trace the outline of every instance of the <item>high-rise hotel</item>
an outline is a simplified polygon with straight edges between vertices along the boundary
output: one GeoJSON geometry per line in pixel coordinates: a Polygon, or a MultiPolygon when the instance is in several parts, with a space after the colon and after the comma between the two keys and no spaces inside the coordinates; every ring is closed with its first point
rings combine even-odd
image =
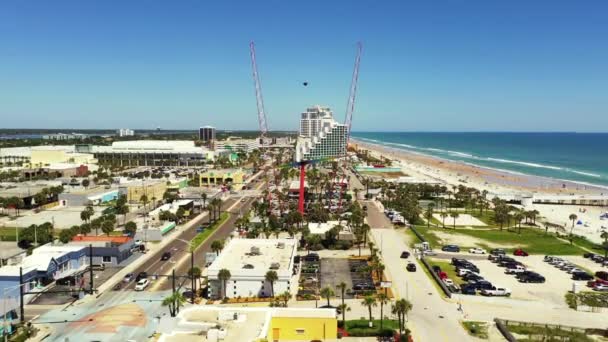
{"type": "Polygon", "coordinates": [[[301,114],[300,125],[300,129],[295,158],[297,162],[305,160],[331,159],[346,156],[346,151],[348,132],[346,125],[336,122],[333,117],[333,114],[329,107],[317,106],[309,107],[305,112],[301,114]]]}

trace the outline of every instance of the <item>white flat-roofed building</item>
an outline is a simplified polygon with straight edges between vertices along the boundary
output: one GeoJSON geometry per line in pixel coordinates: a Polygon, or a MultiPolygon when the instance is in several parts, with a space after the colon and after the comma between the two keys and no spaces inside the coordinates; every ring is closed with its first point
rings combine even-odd
{"type": "Polygon", "coordinates": [[[297,249],[297,241],[293,239],[232,239],[207,270],[210,287],[210,298],[221,298],[223,290],[223,285],[218,276],[220,270],[227,269],[231,276],[226,283],[226,291],[225,296],[230,298],[239,297],[267,297],[272,295],[271,284],[265,280],[266,273],[271,270],[275,271],[278,276],[278,280],[274,282],[274,294],[276,295],[292,289],[292,285],[298,287],[293,275],[294,259],[297,249]]]}
{"type": "Polygon", "coordinates": [[[196,146],[193,141],[189,141],[139,140],[131,141],[119,141],[113,142],[111,146],[94,146],[93,151],[100,164],[105,164],[127,166],[189,166],[202,165],[208,160],[213,160],[213,152],[203,147],[196,146]]]}
{"type": "Polygon", "coordinates": [[[232,152],[236,153],[240,151],[244,152],[249,153],[256,149],[260,148],[260,143],[258,139],[226,139],[228,140],[216,141],[214,143],[214,149],[219,153],[232,152]]]}
{"type": "Polygon", "coordinates": [[[122,128],[117,130],[117,135],[120,137],[130,136],[134,136],[134,130],[125,128],[122,128]]]}

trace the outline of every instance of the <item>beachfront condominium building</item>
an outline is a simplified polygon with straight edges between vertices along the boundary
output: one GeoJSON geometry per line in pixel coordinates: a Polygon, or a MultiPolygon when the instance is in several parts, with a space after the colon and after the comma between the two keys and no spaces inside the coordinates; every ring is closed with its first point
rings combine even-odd
{"type": "Polygon", "coordinates": [[[117,130],[117,135],[120,137],[130,136],[134,136],[134,130],[130,129],[124,129],[122,128],[117,130]]]}
{"type": "Polygon", "coordinates": [[[301,115],[300,133],[296,147],[296,151],[295,158],[297,162],[308,160],[330,159],[342,157],[346,155],[346,150],[348,133],[348,129],[345,124],[338,123],[333,118],[332,113],[328,107],[315,106],[307,109],[307,111],[301,115]]]}
{"type": "Polygon", "coordinates": [[[199,140],[206,142],[212,141],[216,139],[216,129],[213,127],[209,126],[199,127],[199,140]]]}
{"type": "Polygon", "coordinates": [[[316,137],[318,133],[322,131],[324,127],[329,127],[334,121],[333,114],[329,107],[325,107],[317,105],[312,107],[307,108],[305,112],[301,113],[300,128],[300,136],[311,138],[316,137]]]}

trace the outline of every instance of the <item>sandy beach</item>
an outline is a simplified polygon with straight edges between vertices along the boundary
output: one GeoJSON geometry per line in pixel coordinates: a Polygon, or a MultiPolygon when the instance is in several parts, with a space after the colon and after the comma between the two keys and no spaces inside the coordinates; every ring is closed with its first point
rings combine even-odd
{"type": "MultiPolygon", "coordinates": [[[[420,181],[439,182],[451,187],[462,185],[488,191],[489,195],[496,194],[520,194],[525,193],[562,195],[577,194],[599,195],[608,193],[608,189],[566,181],[487,168],[469,164],[442,159],[430,156],[352,139],[352,144],[359,148],[370,150],[371,156],[389,158],[393,163],[393,167],[400,167],[403,173],[420,181]]],[[[574,227],[574,234],[585,236],[594,242],[601,242],[599,236],[603,228],[608,230],[608,221],[601,220],[599,216],[608,209],[596,206],[551,205],[535,204],[526,210],[537,209],[546,220],[556,224],[564,225],[569,231],[570,227],[568,218],[570,214],[576,214],[583,223],[574,227]]]]}

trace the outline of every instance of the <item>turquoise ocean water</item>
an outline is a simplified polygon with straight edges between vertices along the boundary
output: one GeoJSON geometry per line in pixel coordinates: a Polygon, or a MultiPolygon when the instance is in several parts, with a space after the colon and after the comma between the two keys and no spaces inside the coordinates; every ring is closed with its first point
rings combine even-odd
{"type": "Polygon", "coordinates": [[[495,169],[595,185],[608,186],[608,133],[435,133],[401,132],[353,132],[352,137],[361,141],[383,145],[389,147],[495,169]]]}

